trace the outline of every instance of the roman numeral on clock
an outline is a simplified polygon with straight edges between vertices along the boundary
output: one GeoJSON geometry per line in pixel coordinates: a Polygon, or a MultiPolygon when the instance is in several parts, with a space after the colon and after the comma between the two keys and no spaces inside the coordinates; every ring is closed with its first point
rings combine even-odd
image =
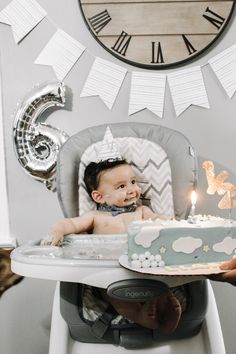
{"type": "Polygon", "coordinates": [[[187,48],[189,53],[189,55],[191,55],[197,51],[193,46],[191,43],[183,33],[182,37],[187,48]]]}
{"type": "Polygon", "coordinates": [[[151,63],[155,63],[156,64],[160,63],[164,63],[164,60],[162,51],[161,44],[159,41],[157,45],[156,46],[156,42],[151,42],[152,44],[152,58],[151,63]]]}
{"type": "Polygon", "coordinates": [[[96,34],[97,34],[110,22],[111,18],[107,10],[105,10],[95,15],[90,18],[88,18],[88,20],[90,23],[92,27],[96,34]]]}
{"type": "Polygon", "coordinates": [[[209,9],[209,7],[207,7],[204,14],[202,16],[206,19],[213,25],[218,29],[222,26],[225,20],[226,19],[222,17],[216,13],[209,9]]]}
{"type": "Polygon", "coordinates": [[[122,30],[122,31],[114,45],[114,46],[110,48],[112,49],[121,55],[124,56],[126,55],[126,52],[130,43],[132,36],[127,34],[126,32],[122,30]]]}

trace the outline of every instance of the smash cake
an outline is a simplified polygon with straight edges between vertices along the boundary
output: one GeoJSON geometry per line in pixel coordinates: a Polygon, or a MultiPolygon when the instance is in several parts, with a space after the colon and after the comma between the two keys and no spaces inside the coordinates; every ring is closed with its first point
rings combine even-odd
{"type": "Polygon", "coordinates": [[[189,220],[179,220],[135,221],[128,226],[128,260],[131,268],[152,268],[163,267],[166,269],[170,269],[175,266],[186,266],[194,268],[218,267],[219,263],[227,260],[236,257],[236,222],[231,220],[218,217],[210,216],[196,215],[189,220]]]}

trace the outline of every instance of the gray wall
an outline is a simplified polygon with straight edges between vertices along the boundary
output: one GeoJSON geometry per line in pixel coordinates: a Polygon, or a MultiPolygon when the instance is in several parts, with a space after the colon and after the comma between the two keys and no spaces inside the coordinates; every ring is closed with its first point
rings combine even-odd
{"type": "MultiPolygon", "coordinates": [[[[208,65],[204,66],[203,72],[211,109],[192,107],[176,119],[168,87],[165,102],[165,112],[163,120],[146,110],[129,117],[127,113],[130,82],[130,72],[126,77],[113,108],[110,112],[99,98],[78,98],[95,56],[99,56],[133,70],[139,70],[118,61],[100,47],[89,33],[80,15],[77,0],[38,0],[39,4],[47,11],[48,15],[19,45],[15,44],[10,27],[0,23],[0,46],[3,95],[3,108],[7,166],[7,170],[11,231],[20,244],[31,239],[37,239],[45,235],[51,224],[62,216],[57,200],[56,194],[49,191],[41,183],[37,182],[23,171],[15,157],[12,141],[13,114],[17,107],[17,103],[35,84],[56,79],[50,67],[32,64],[57,27],[62,29],[85,45],[88,49],[73,68],[64,81],[73,94],[71,108],[54,112],[48,116],[47,122],[65,131],[70,135],[86,127],[104,123],[128,121],[145,122],[163,125],[180,131],[186,135],[196,149],[199,160],[199,189],[198,212],[214,214],[227,215],[217,209],[217,198],[206,195],[206,180],[200,165],[205,159],[213,160],[218,170],[227,169],[230,173],[230,181],[236,185],[236,163],[235,159],[236,141],[236,122],[235,118],[236,104],[235,97],[229,100],[208,65]]],[[[6,292],[0,300],[0,332],[1,354],[23,353],[28,354],[46,354],[48,343],[48,326],[54,283],[41,280],[25,279],[22,283],[6,292]]],[[[217,301],[222,322],[227,354],[234,354],[236,348],[234,334],[236,309],[233,304],[236,293],[236,288],[219,283],[214,285],[217,301]]],[[[229,29],[219,43],[208,53],[189,66],[204,65],[208,59],[235,43],[236,20],[234,17],[229,29]]],[[[1,10],[10,0],[0,0],[1,10]]],[[[232,216],[236,219],[236,209],[232,216]]]]}

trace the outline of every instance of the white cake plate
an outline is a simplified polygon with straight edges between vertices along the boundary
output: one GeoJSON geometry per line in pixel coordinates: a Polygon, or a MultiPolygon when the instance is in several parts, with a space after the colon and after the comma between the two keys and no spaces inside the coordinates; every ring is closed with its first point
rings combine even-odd
{"type": "Polygon", "coordinates": [[[204,263],[188,264],[182,265],[168,266],[152,268],[133,268],[130,263],[128,259],[128,255],[125,254],[120,256],[119,261],[120,265],[129,270],[140,273],[144,274],[170,276],[182,276],[186,275],[193,276],[205,276],[213,274],[217,274],[225,272],[225,271],[219,268],[220,264],[224,262],[204,263]]]}

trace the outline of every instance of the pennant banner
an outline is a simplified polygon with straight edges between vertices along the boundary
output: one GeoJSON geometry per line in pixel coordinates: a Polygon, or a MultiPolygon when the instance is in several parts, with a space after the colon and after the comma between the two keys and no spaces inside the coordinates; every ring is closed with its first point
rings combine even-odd
{"type": "Polygon", "coordinates": [[[43,8],[34,0],[13,0],[10,4],[5,7],[0,13],[0,22],[5,23],[11,25],[15,42],[18,43],[44,18],[47,14],[43,8]]]}
{"type": "MultiPolygon", "coordinates": [[[[191,105],[196,105],[206,108],[210,108],[201,70],[201,66],[197,66],[168,74],[160,74],[156,72],[132,72],[129,106],[129,116],[144,109],[148,109],[161,118],[163,117],[164,98],[167,76],[176,114],[178,116],[186,110],[191,105]]],[[[99,96],[108,108],[112,108],[127,72],[125,68],[100,58],[95,58],[93,65],[90,71],[82,91],[80,97],[95,96],[99,96]]],[[[47,65],[51,65],[55,73],[58,80],[62,81],[85,50],[87,48],[62,30],[58,29],[41,52],[35,61],[35,64],[47,65]]],[[[15,42],[19,43],[47,14],[42,7],[38,4],[36,0],[12,0],[0,13],[0,22],[11,25],[15,42]]],[[[212,58],[208,62],[229,97],[232,98],[236,90],[236,44],[212,58]]]]}
{"type": "Polygon", "coordinates": [[[129,115],[141,110],[147,108],[151,111],[157,115],[162,118],[163,114],[164,99],[165,91],[166,75],[164,74],[151,73],[139,72],[132,72],[132,76],[130,96],[129,109],[129,115]]]}
{"type": "Polygon", "coordinates": [[[76,40],[67,34],[67,33],[60,29],[58,29],[51,39],[47,44],[38,57],[35,61],[35,64],[47,65],[51,65],[58,79],[62,81],[68,73],[84,51],[85,47],[76,40]]]}
{"type": "Polygon", "coordinates": [[[110,62],[97,57],[94,62],[86,81],[81,94],[80,97],[95,96],[100,96],[100,97],[109,109],[111,109],[117,96],[126,74],[127,70],[122,67],[110,62]]]}
{"type": "Polygon", "coordinates": [[[177,117],[178,116],[191,105],[195,105],[200,106],[206,108],[210,108],[206,91],[201,70],[200,66],[195,66],[197,67],[190,68],[169,74],[167,75],[170,89],[176,113],[177,117]]]}
{"type": "Polygon", "coordinates": [[[234,45],[229,48],[225,50],[221,53],[209,60],[208,62],[215,73],[218,79],[225,90],[230,99],[231,98],[232,98],[236,90],[236,45],[234,45]]]}

